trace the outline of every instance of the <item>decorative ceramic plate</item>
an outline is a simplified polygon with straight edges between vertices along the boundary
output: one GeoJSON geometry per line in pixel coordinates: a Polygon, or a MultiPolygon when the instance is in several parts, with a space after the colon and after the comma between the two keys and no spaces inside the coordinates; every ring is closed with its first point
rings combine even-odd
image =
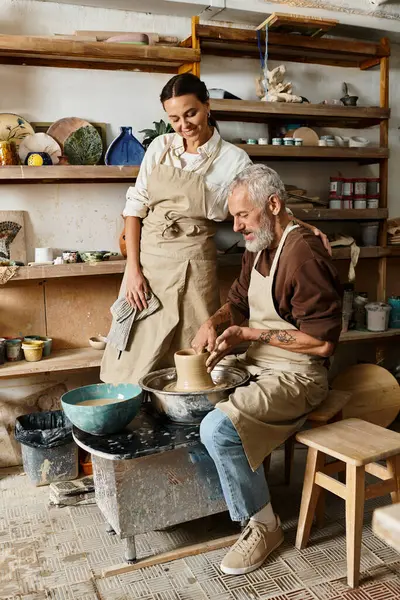
{"type": "Polygon", "coordinates": [[[17,148],[25,137],[34,134],[34,131],[30,123],[18,115],[9,113],[0,113],[0,140],[5,141],[12,141],[16,144],[17,148]]]}
{"type": "Polygon", "coordinates": [[[52,137],[44,133],[36,133],[26,137],[21,143],[19,149],[19,155],[22,163],[24,163],[29,152],[44,152],[50,155],[53,165],[54,165],[59,163],[59,157],[62,153],[60,146],[52,137]]]}
{"type": "Polygon", "coordinates": [[[71,133],[64,143],[64,154],[67,158],[70,165],[96,165],[100,160],[103,153],[103,146],[101,137],[97,131],[92,125],[88,124],[87,126],[83,126],[71,133]]]}
{"type": "Polygon", "coordinates": [[[90,123],[83,119],[75,117],[70,117],[66,118],[63,118],[53,123],[48,129],[46,133],[55,139],[60,145],[62,149],[65,142],[70,135],[78,129],[84,126],[90,125],[90,123]]]}

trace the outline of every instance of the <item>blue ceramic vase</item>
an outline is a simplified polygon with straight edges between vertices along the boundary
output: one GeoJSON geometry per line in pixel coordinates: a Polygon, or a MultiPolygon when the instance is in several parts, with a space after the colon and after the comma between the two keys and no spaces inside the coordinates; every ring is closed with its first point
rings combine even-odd
{"type": "Polygon", "coordinates": [[[145,151],[142,145],[132,134],[132,128],[122,126],[118,137],[113,140],[108,149],[105,156],[105,165],[111,165],[126,166],[131,165],[135,166],[140,165],[144,157],[145,151]]]}

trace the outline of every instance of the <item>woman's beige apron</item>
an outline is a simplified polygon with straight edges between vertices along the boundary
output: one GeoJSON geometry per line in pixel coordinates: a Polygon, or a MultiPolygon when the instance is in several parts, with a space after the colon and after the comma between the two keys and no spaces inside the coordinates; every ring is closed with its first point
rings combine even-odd
{"type": "MultiPolygon", "coordinates": [[[[226,402],[222,402],[218,406],[232,421],[241,438],[250,465],[254,471],[271,452],[301,427],[305,420],[305,415],[321,403],[328,393],[327,373],[322,359],[276,347],[260,342],[254,342],[244,355],[237,357],[236,363],[246,368],[257,379],[247,386],[236,389],[226,402]]],[[[273,293],[274,280],[281,253],[287,237],[298,225],[289,224],[286,228],[276,252],[269,275],[265,277],[258,272],[256,268],[261,252],[257,254],[251,274],[248,296],[250,313],[249,327],[258,329],[297,330],[295,326],[282,319],[277,312],[274,304],[273,293]]],[[[235,364],[229,358],[224,364],[235,364]]]]}
{"type": "MultiPolygon", "coordinates": [[[[215,224],[207,219],[206,194],[204,175],[210,167],[220,149],[220,144],[207,159],[202,169],[194,173],[163,164],[166,155],[171,145],[166,148],[150,176],[148,182],[149,212],[142,222],[140,260],[143,272],[152,290],[161,302],[161,309],[152,315],[134,324],[127,349],[118,360],[119,352],[108,344],[103,357],[100,377],[106,383],[137,383],[141,377],[157,369],[173,366],[174,351],[188,347],[203,322],[218,309],[220,303],[216,267],[216,250],[214,242],[215,224]]],[[[126,284],[126,271],[119,294],[125,294],[126,284]]]]}

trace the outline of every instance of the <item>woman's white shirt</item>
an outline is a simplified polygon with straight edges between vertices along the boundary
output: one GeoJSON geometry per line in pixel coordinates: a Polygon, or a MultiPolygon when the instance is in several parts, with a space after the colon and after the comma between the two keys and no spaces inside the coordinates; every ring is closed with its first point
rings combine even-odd
{"type": "Polygon", "coordinates": [[[220,142],[220,146],[217,155],[205,175],[207,219],[221,221],[226,219],[228,215],[226,188],[237,174],[252,163],[247,153],[221,138],[215,127],[214,133],[208,142],[198,148],[196,155],[186,153],[182,137],[174,133],[157,137],[150,145],[142,162],[135,186],[129,187],[126,196],[126,203],[123,213],[123,217],[132,216],[143,218],[148,214],[148,198],[147,185],[148,179],[153,169],[158,163],[165,148],[172,140],[172,144],[164,160],[164,164],[195,173],[201,171],[208,159],[215,151],[220,142]]]}

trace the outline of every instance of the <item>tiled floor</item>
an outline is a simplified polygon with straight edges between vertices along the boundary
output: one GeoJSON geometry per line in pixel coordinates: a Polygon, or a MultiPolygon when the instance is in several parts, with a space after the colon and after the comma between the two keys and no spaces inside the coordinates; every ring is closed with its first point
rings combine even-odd
{"type": "MultiPolygon", "coordinates": [[[[217,567],[226,550],[220,550],[106,579],[102,579],[102,569],[122,562],[122,544],[116,536],[110,536],[105,532],[104,519],[96,506],[48,508],[48,488],[34,488],[20,471],[0,471],[0,599],[25,600],[208,600],[254,600],[258,599],[291,600],[400,600],[400,556],[372,534],[370,523],[373,509],[388,500],[367,502],[361,562],[362,584],[358,590],[351,591],[346,584],[345,535],[343,501],[333,498],[327,507],[327,526],[320,530],[314,529],[309,547],[300,553],[294,546],[305,451],[299,447],[296,451],[296,470],[293,484],[288,488],[280,484],[282,476],[282,455],[280,451],[274,453],[271,475],[271,490],[275,507],[279,507],[285,531],[285,542],[268,560],[262,568],[246,576],[224,576],[217,567]]],[[[137,543],[140,557],[185,544],[197,542],[202,535],[209,537],[232,533],[232,527],[225,515],[180,527],[168,532],[155,532],[140,536],[137,543]]]]}

